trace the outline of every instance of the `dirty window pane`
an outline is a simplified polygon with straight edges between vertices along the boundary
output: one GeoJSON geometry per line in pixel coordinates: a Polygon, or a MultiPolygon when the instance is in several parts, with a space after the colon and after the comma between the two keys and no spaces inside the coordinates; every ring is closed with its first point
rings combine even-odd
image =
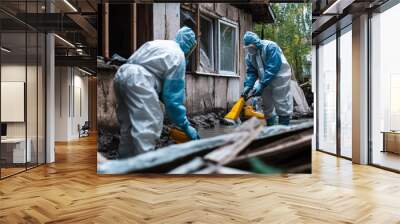
{"type": "Polygon", "coordinates": [[[201,37],[200,38],[200,66],[199,70],[202,72],[214,72],[213,53],[213,23],[211,19],[207,19],[203,17],[201,17],[200,22],[201,37]]]}
{"type": "MultiPolygon", "coordinates": [[[[193,13],[184,9],[181,8],[180,13],[180,27],[186,26],[192,29],[192,30],[196,30],[196,21],[195,21],[193,13]]],[[[194,70],[195,58],[195,55],[197,55],[193,53],[189,56],[188,63],[186,68],[186,72],[193,72],[194,70]]]]}
{"type": "Polygon", "coordinates": [[[219,59],[220,63],[219,67],[221,72],[235,73],[235,63],[236,55],[235,57],[236,28],[233,26],[228,25],[224,23],[220,23],[219,31],[219,35],[220,57],[219,59]]]}

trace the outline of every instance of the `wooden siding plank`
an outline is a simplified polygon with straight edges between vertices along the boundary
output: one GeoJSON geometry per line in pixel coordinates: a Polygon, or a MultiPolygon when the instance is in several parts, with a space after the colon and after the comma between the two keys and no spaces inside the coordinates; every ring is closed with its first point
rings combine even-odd
{"type": "Polygon", "coordinates": [[[153,34],[154,40],[165,39],[166,32],[165,27],[165,20],[166,22],[165,16],[166,4],[164,3],[154,3],[153,6],[153,34]]]}
{"type": "Polygon", "coordinates": [[[166,33],[165,35],[165,39],[171,40],[175,39],[175,36],[177,32],[180,28],[180,4],[178,3],[167,3],[165,7],[165,19],[166,17],[165,26],[166,33]]]}
{"type": "Polygon", "coordinates": [[[102,38],[103,44],[102,42],[103,53],[102,51],[104,57],[107,58],[109,58],[109,3],[105,3],[104,5],[103,3],[103,9],[102,22],[103,30],[102,34],[103,34],[102,38]]]}
{"type": "Polygon", "coordinates": [[[216,3],[215,6],[215,10],[218,15],[222,17],[226,17],[227,15],[227,4],[225,3],[216,3]]]}
{"type": "Polygon", "coordinates": [[[230,78],[228,79],[227,96],[227,100],[228,108],[231,108],[236,101],[240,98],[240,79],[238,78],[230,78]]]}
{"type": "Polygon", "coordinates": [[[208,95],[206,97],[208,98],[204,99],[207,101],[205,101],[208,108],[206,108],[210,110],[215,108],[215,77],[208,76],[208,95]]]}
{"type": "Polygon", "coordinates": [[[245,32],[248,31],[252,30],[252,18],[251,14],[244,12],[244,10],[240,10],[239,13],[240,20],[239,23],[239,41],[240,39],[239,48],[239,66],[240,84],[239,86],[241,91],[243,88],[243,83],[246,76],[245,52],[243,42],[243,37],[245,32]]]}
{"type": "Polygon", "coordinates": [[[214,94],[215,100],[215,106],[216,108],[220,108],[227,109],[227,79],[229,78],[221,77],[215,77],[215,96],[214,94]]]}
{"type": "Polygon", "coordinates": [[[197,101],[196,104],[199,104],[198,111],[194,111],[197,112],[203,112],[209,110],[211,105],[208,99],[209,89],[208,91],[209,86],[208,88],[209,81],[208,83],[208,77],[204,76],[199,76],[195,85],[196,85],[196,96],[195,100],[197,101]]]}
{"type": "Polygon", "coordinates": [[[214,3],[203,3],[199,4],[201,9],[205,10],[214,11],[214,3]]]}
{"type": "Polygon", "coordinates": [[[197,93],[199,92],[197,85],[197,81],[198,77],[196,75],[192,75],[191,78],[192,85],[191,92],[192,101],[191,109],[191,113],[195,113],[195,112],[200,110],[199,107],[199,101],[197,97],[198,97],[197,93]]]}
{"type": "Polygon", "coordinates": [[[227,5],[227,13],[226,17],[232,20],[237,22],[239,19],[239,9],[231,5],[227,5]]]}
{"type": "Polygon", "coordinates": [[[193,113],[194,109],[195,100],[194,95],[194,91],[195,85],[194,78],[192,75],[188,74],[186,76],[186,100],[185,104],[187,109],[187,111],[189,114],[193,113]]]}
{"type": "Polygon", "coordinates": [[[131,43],[131,52],[135,52],[137,48],[137,5],[138,4],[134,3],[132,4],[131,5],[131,25],[131,38],[132,36],[131,43]]]}

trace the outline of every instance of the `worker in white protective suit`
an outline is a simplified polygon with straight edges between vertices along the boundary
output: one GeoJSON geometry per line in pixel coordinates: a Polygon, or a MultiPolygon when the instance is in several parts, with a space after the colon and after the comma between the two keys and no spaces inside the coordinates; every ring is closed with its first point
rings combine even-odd
{"type": "Polygon", "coordinates": [[[141,47],[128,59],[126,63],[119,68],[114,79],[114,85],[117,101],[117,115],[120,125],[120,135],[119,154],[120,158],[126,158],[150,151],[155,149],[156,142],[160,137],[163,125],[163,112],[160,104],[160,100],[164,104],[166,113],[170,120],[187,134],[192,139],[200,139],[197,130],[190,125],[186,115],[186,109],[184,105],[185,93],[185,78],[186,60],[192,52],[196,45],[196,40],[194,32],[189,27],[183,27],[177,33],[175,40],[155,40],[146,43],[141,47]]]}
{"type": "Polygon", "coordinates": [[[279,124],[285,125],[289,125],[292,113],[293,113],[293,97],[290,90],[291,68],[279,46],[274,42],[267,40],[261,40],[255,33],[247,31],[244,36],[244,45],[247,50],[246,59],[245,59],[247,67],[246,74],[246,78],[244,82],[244,89],[242,95],[246,97],[252,91],[252,96],[261,96],[263,100],[263,110],[266,117],[268,126],[275,124],[275,119],[274,112],[278,116],[279,124]],[[257,84],[254,83],[258,80],[257,84]]]}

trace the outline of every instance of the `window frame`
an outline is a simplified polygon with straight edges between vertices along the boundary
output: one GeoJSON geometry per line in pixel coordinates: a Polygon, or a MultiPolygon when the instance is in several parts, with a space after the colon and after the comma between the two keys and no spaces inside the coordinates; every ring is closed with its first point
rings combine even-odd
{"type": "Polygon", "coordinates": [[[235,77],[239,77],[237,66],[238,64],[238,51],[239,53],[238,44],[238,35],[239,28],[238,23],[229,20],[223,17],[217,20],[218,24],[216,28],[217,28],[217,41],[218,39],[217,46],[217,62],[218,68],[217,70],[218,74],[231,76],[235,77]],[[235,41],[233,49],[234,49],[234,66],[233,64],[234,71],[229,71],[221,70],[221,59],[220,61],[221,55],[221,47],[220,43],[221,39],[220,34],[221,28],[221,24],[223,24],[231,27],[235,29],[235,41]]]}
{"type": "MultiPolygon", "coordinates": [[[[208,17],[203,14],[200,14],[200,19],[203,19],[211,23],[211,39],[209,36],[208,39],[212,42],[209,45],[211,49],[209,49],[211,53],[212,58],[210,58],[210,60],[213,72],[215,73],[217,72],[216,65],[217,64],[216,61],[217,56],[216,55],[216,49],[215,45],[217,44],[215,40],[216,39],[215,30],[215,19],[211,18],[208,17]]],[[[200,71],[199,72],[200,63],[201,59],[199,59],[199,63],[196,70],[199,73],[204,73],[200,71]]],[[[200,41],[198,48],[199,46],[199,51],[201,48],[201,43],[200,41]]],[[[201,29],[201,21],[200,23],[200,31],[201,29]]],[[[201,35],[203,35],[202,33],[201,35]]],[[[200,38],[201,40],[201,37],[200,38]]]]}

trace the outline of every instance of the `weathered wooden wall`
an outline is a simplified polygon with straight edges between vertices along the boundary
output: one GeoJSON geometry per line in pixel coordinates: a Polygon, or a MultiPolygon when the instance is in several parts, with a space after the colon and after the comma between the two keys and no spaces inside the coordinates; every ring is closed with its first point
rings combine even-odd
{"type": "Polygon", "coordinates": [[[244,60],[245,54],[242,41],[244,33],[249,30],[252,30],[252,15],[229,4],[223,3],[202,3],[200,6],[200,11],[208,13],[215,16],[227,18],[238,23],[239,31],[239,40],[238,38],[239,45],[237,48],[239,52],[237,61],[238,67],[239,77],[228,77],[194,74],[188,74],[186,77],[186,105],[189,113],[196,113],[211,110],[214,108],[219,108],[228,109],[239,99],[242,88],[245,75],[245,64],[244,60]]]}
{"type": "Polygon", "coordinates": [[[98,63],[97,78],[97,125],[99,130],[104,129],[114,129],[112,128],[118,129],[119,125],[118,123],[116,110],[117,108],[113,85],[113,79],[117,71],[117,67],[108,66],[103,63],[98,63]]]}
{"type": "MultiPolygon", "coordinates": [[[[244,51],[242,41],[244,32],[248,30],[252,30],[252,15],[229,4],[223,3],[200,3],[200,11],[211,15],[215,18],[220,18],[224,17],[237,23],[239,28],[239,33],[237,50],[239,53],[237,56],[237,65],[238,77],[226,77],[215,75],[203,75],[195,73],[186,75],[186,105],[189,113],[195,113],[209,111],[215,108],[229,109],[239,98],[242,87],[245,74],[244,51]]],[[[181,8],[179,3],[155,3],[152,7],[153,16],[152,21],[153,39],[174,39],[177,31],[180,27],[180,12],[181,8]]],[[[98,88],[98,110],[99,118],[103,116],[105,112],[109,112],[106,103],[102,101],[102,91],[111,91],[111,89],[98,88]]],[[[100,86],[108,82],[103,79],[105,77],[99,77],[98,81],[100,86]]],[[[105,119],[98,119],[105,121],[111,117],[104,116],[105,119]]],[[[115,121],[115,118],[110,119],[115,121]]]]}
{"type": "Polygon", "coordinates": [[[160,39],[161,40],[171,40],[175,39],[176,32],[180,29],[180,3],[153,3],[153,30],[154,40],[160,39]]]}

